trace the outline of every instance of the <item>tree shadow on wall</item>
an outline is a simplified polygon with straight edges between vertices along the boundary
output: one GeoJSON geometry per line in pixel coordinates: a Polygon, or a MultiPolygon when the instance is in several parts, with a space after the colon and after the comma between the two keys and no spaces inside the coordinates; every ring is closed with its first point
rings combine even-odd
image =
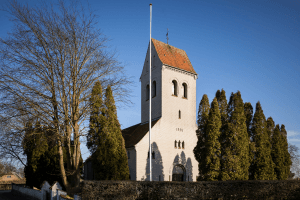
{"type": "Polygon", "coordinates": [[[188,158],[186,161],[186,156],[184,152],[185,151],[182,151],[180,157],[182,165],[185,167],[186,172],[185,177],[185,181],[193,181],[193,175],[192,171],[193,167],[192,165],[191,158],[188,158]]]}
{"type": "Polygon", "coordinates": [[[193,181],[193,168],[191,160],[191,158],[186,159],[186,156],[183,150],[180,155],[180,156],[177,154],[174,159],[173,164],[172,175],[174,172],[175,166],[180,165],[182,167],[183,167],[184,174],[183,181],[193,181]]]}
{"type": "MultiPolygon", "coordinates": [[[[152,180],[155,181],[164,181],[164,177],[163,166],[162,157],[156,142],[153,142],[151,147],[152,153],[151,152],[152,160],[152,180]]],[[[147,159],[146,170],[146,181],[149,181],[150,179],[150,170],[149,166],[150,164],[149,159],[149,155],[147,159]]]]}

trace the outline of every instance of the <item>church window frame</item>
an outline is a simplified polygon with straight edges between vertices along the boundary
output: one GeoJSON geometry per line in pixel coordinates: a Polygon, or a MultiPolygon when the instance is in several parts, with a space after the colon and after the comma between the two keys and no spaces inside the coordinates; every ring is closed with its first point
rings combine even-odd
{"type": "Polygon", "coordinates": [[[178,85],[176,80],[173,80],[172,83],[172,96],[176,96],[177,98],[178,94],[178,85]]]}
{"type": "Polygon", "coordinates": [[[153,81],[152,86],[152,94],[153,92],[152,97],[152,98],[156,97],[156,81],[153,81]]]}
{"type": "Polygon", "coordinates": [[[186,148],[185,147],[185,144],[183,140],[182,145],[182,149],[186,148]]]}
{"type": "Polygon", "coordinates": [[[146,101],[150,100],[149,99],[150,93],[149,83],[146,87],[146,101]]]}
{"type": "Polygon", "coordinates": [[[153,150],[152,155],[152,159],[155,159],[155,152],[153,150]]]}
{"type": "Polygon", "coordinates": [[[187,85],[188,84],[184,83],[182,85],[182,90],[183,96],[182,97],[186,99],[187,99],[188,95],[187,94],[188,90],[187,92],[187,85]]]}
{"type": "Polygon", "coordinates": [[[180,143],[181,145],[180,139],[178,142],[178,149],[181,149],[180,143]]]}
{"type": "Polygon", "coordinates": [[[174,148],[177,149],[177,141],[175,140],[174,144],[174,148]]]}
{"type": "Polygon", "coordinates": [[[181,110],[179,110],[179,119],[181,119],[181,110]]]}

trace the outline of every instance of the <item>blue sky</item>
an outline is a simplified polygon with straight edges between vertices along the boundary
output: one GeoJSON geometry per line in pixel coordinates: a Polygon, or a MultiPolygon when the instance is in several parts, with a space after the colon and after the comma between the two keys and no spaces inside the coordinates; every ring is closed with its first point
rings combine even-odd
{"type": "MultiPolygon", "coordinates": [[[[300,51],[300,2],[295,0],[254,0],[250,1],[234,0],[223,1],[219,0],[211,1],[191,0],[181,1],[176,0],[168,1],[157,0],[147,1],[109,1],[89,0],[90,7],[95,10],[98,17],[98,28],[112,40],[108,43],[112,50],[117,50],[118,60],[125,65],[127,74],[133,77],[132,96],[130,100],[134,103],[129,107],[119,106],[118,113],[119,120],[123,128],[139,123],[141,118],[140,91],[140,84],[139,79],[144,61],[149,40],[149,3],[153,3],[153,10],[152,37],[165,43],[167,28],[169,29],[169,44],[178,48],[185,50],[195,70],[198,74],[197,87],[197,109],[203,94],[207,94],[211,103],[217,90],[223,88],[226,92],[227,99],[229,99],[230,93],[240,91],[244,102],[250,102],[254,108],[256,103],[260,101],[266,118],[271,116],[276,124],[284,124],[288,132],[288,142],[300,147],[300,91],[300,63],[299,59],[300,51]]],[[[0,11],[1,28],[0,37],[5,37],[7,32],[12,28],[11,23],[4,12],[0,11]]],[[[85,145],[81,145],[84,160],[89,154],[85,145]]],[[[36,5],[40,1],[34,0],[22,0],[32,5],[36,5]]],[[[1,5],[6,1],[0,0],[1,5]]]]}

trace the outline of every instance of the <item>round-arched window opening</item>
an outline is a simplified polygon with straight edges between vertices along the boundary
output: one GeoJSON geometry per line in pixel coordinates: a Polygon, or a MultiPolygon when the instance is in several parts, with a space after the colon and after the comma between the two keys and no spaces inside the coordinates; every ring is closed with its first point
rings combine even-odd
{"type": "Polygon", "coordinates": [[[150,91],[149,86],[148,84],[146,87],[146,101],[149,100],[150,91]]]}
{"type": "Polygon", "coordinates": [[[182,84],[182,88],[183,92],[182,90],[183,94],[183,98],[187,98],[187,84],[185,83],[182,84]]]}
{"type": "Polygon", "coordinates": [[[177,96],[178,96],[177,91],[177,83],[174,79],[172,82],[172,95],[177,96]]]}
{"type": "Polygon", "coordinates": [[[152,97],[154,97],[156,96],[156,81],[153,81],[152,88],[152,94],[153,92],[152,97]]]}
{"type": "Polygon", "coordinates": [[[172,181],[182,181],[184,180],[185,170],[184,166],[177,164],[179,165],[175,165],[172,172],[172,181]]]}

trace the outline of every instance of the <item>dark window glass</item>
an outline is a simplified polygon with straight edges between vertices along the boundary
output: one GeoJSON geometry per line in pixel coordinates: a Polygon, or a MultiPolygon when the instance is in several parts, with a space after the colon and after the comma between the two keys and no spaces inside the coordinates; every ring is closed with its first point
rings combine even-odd
{"type": "Polygon", "coordinates": [[[174,79],[172,82],[172,95],[177,96],[177,83],[174,79]]]}

